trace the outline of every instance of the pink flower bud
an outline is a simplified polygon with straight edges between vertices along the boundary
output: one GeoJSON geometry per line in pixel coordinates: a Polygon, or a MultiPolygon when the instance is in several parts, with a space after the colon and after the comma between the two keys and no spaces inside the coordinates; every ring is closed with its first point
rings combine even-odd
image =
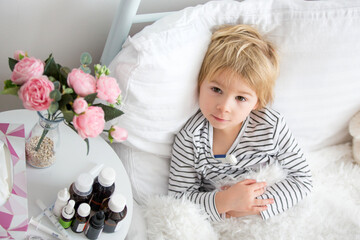
{"type": "Polygon", "coordinates": [[[126,140],[128,136],[128,133],[126,129],[121,128],[117,126],[112,126],[112,127],[109,133],[113,139],[117,142],[121,142],[126,140]]]}
{"type": "Polygon", "coordinates": [[[84,98],[80,97],[76,99],[75,100],[72,106],[72,107],[75,113],[80,114],[81,114],[81,113],[86,111],[88,107],[88,103],[87,102],[84,98]]]}
{"type": "Polygon", "coordinates": [[[21,55],[25,57],[25,52],[21,50],[16,50],[14,53],[14,59],[18,60],[19,62],[20,58],[20,54],[21,55]]]}

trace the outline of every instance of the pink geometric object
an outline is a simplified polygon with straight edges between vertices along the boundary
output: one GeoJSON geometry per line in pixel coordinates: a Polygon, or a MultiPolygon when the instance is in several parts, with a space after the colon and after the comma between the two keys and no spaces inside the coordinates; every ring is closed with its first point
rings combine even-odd
{"type": "Polygon", "coordinates": [[[0,123],[0,139],[6,146],[9,149],[13,173],[12,172],[13,180],[12,190],[10,196],[4,204],[0,208],[0,239],[19,239],[24,237],[28,227],[28,209],[27,192],[26,173],[25,150],[25,132],[23,124],[18,124],[0,123]]]}

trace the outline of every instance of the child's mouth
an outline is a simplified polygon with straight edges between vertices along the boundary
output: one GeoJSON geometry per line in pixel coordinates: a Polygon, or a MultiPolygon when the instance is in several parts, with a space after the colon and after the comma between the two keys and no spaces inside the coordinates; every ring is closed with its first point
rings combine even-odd
{"type": "Polygon", "coordinates": [[[220,122],[224,122],[228,121],[228,120],[221,118],[217,117],[214,115],[212,115],[215,120],[220,122]]]}

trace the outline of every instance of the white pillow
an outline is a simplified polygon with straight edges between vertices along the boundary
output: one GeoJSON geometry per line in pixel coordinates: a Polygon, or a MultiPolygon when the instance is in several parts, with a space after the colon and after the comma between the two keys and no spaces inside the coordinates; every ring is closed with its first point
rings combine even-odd
{"type": "MultiPolygon", "coordinates": [[[[335,1],[265,0],[253,1],[215,1],[185,9],[161,19],[126,41],[123,48],[110,65],[113,74],[118,80],[123,93],[123,109],[125,113],[119,120],[119,124],[129,131],[129,137],[125,144],[135,151],[142,151],[144,155],[134,160],[135,168],[142,168],[145,161],[153,161],[154,154],[165,156],[158,161],[168,161],[174,136],[187,120],[197,109],[196,84],[198,72],[210,38],[212,30],[216,25],[241,23],[253,25],[278,47],[280,58],[280,75],[276,86],[274,107],[284,115],[295,136],[305,149],[312,150],[350,140],[347,128],[350,119],[360,108],[360,4],[359,0],[347,1],[335,1]],[[145,154],[150,154],[149,160],[145,154]]],[[[166,177],[156,178],[149,163],[147,172],[163,186],[166,177]]],[[[163,167],[163,171],[168,175],[168,168],[163,167]]]]}
{"type": "Polygon", "coordinates": [[[119,120],[121,125],[129,130],[129,139],[125,144],[147,152],[169,156],[174,136],[184,123],[197,110],[196,89],[196,81],[199,69],[210,38],[212,28],[216,25],[242,23],[254,25],[262,33],[277,45],[281,59],[281,74],[277,82],[275,107],[287,117],[290,126],[301,143],[310,149],[316,149],[320,147],[342,142],[349,137],[345,130],[348,120],[360,107],[360,95],[357,91],[360,87],[359,75],[360,57],[360,27],[359,8],[351,8],[352,5],[360,6],[359,1],[342,2],[338,1],[262,1],[216,1],[183,10],[166,17],[147,27],[126,42],[123,48],[110,65],[110,69],[118,80],[123,91],[123,109],[125,113],[119,120]]]}

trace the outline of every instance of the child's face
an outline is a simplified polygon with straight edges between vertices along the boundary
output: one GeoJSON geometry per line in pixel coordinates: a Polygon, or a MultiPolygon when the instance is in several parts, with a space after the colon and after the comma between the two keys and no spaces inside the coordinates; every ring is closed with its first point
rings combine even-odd
{"type": "Polygon", "coordinates": [[[210,79],[205,79],[200,87],[199,98],[199,105],[203,114],[208,120],[213,127],[215,129],[227,131],[239,131],[241,124],[253,109],[257,108],[258,98],[256,94],[243,79],[239,74],[230,74],[231,70],[226,69],[221,71],[210,79]],[[234,78],[228,81],[230,77],[234,78]]]}

